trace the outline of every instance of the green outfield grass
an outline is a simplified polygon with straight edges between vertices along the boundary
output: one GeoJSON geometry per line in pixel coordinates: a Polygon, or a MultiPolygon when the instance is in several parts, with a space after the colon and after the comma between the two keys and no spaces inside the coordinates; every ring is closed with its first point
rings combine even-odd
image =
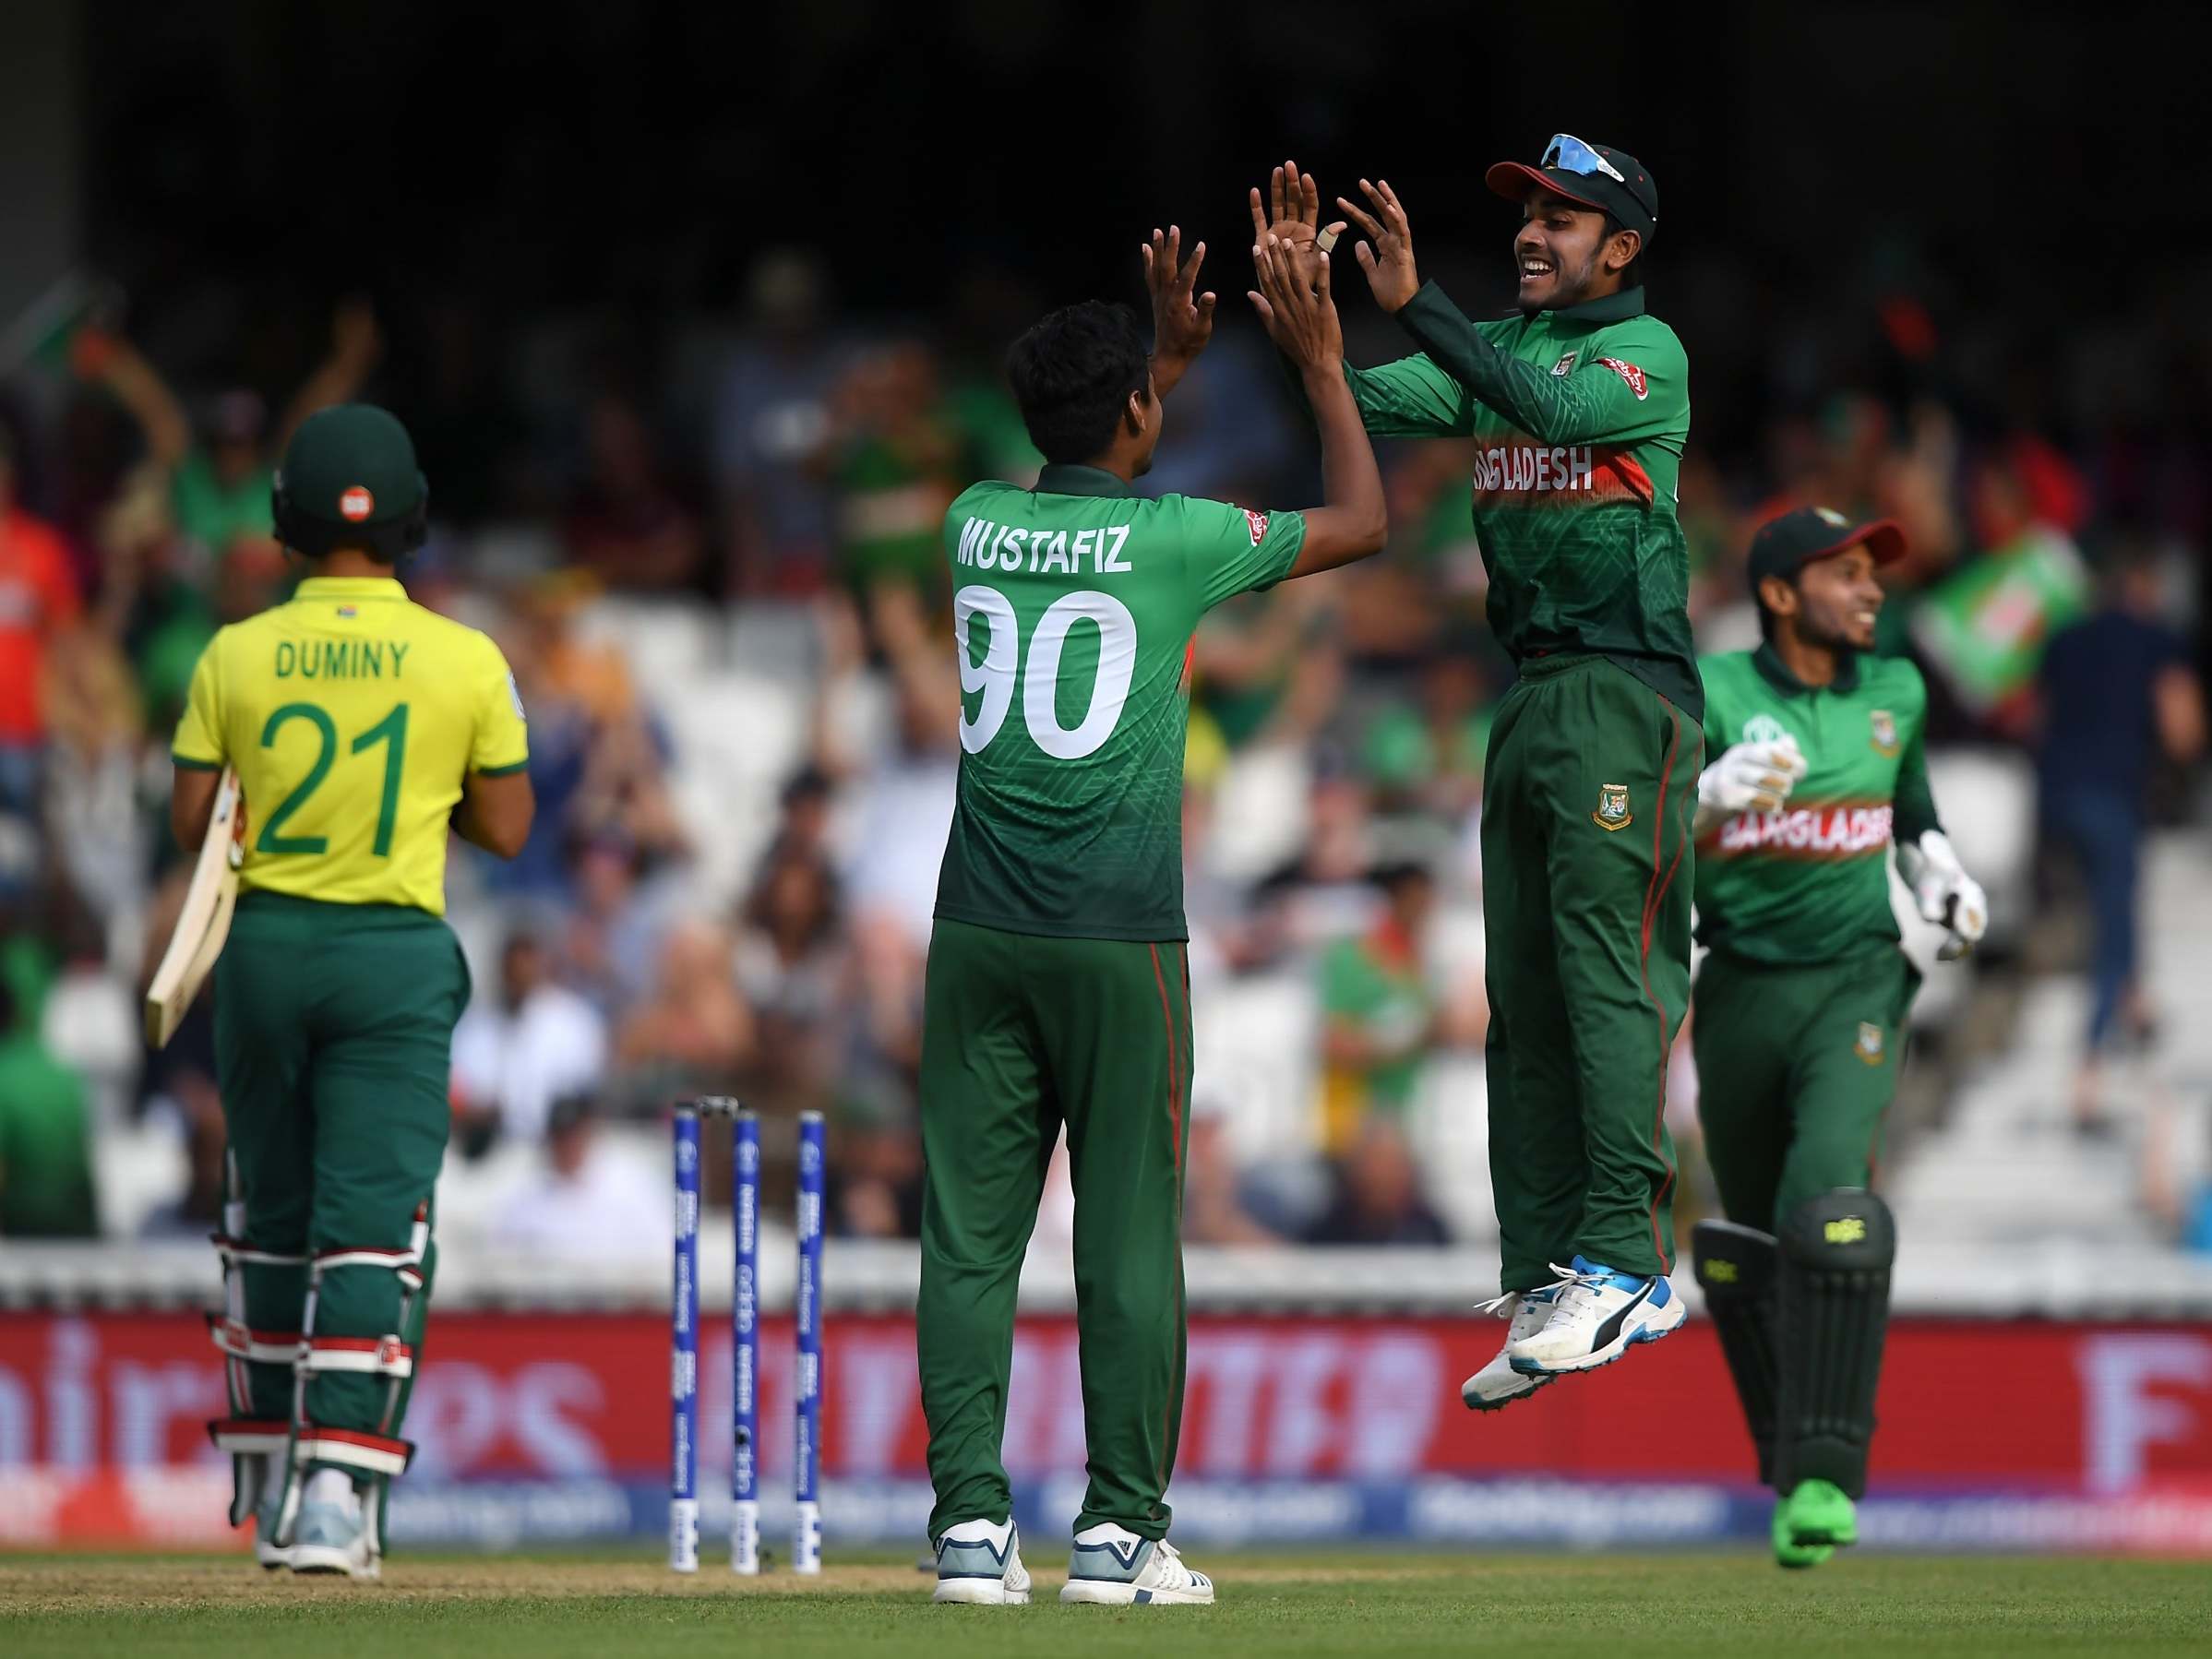
{"type": "Polygon", "coordinates": [[[661,1653],[865,1654],[1158,1653],[1388,1654],[1519,1652],[1570,1655],[1772,1653],[1788,1655],[2125,1653],[2134,1656],[2212,1652],[2212,1571],[2200,1564],[1858,1556],[1805,1575],[1787,1575],[1755,1557],[1359,1556],[1198,1557],[1222,1587],[1214,1608],[1061,1608],[1055,1573],[1038,1572],[1038,1602],[1022,1609],[935,1608],[911,1562],[835,1566],[812,1584],[774,1573],[745,1585],[712,1567],[686,1581],[637,1559],[415,1557],[396,1559],[380,1586],[267,1575],[233,1557],[0,1557],[0,1654],[262,1655],[467,1654],[471,1659],[661,1653]]]}

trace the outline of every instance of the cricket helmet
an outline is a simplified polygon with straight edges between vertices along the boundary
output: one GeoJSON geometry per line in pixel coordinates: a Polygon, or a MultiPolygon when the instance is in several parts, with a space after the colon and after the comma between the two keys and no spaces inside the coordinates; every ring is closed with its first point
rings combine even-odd
{"type": "Polygon", "coordinates": [[[288,445],[272,486],[272,517],[282,543],[312,558],[342,545],[363,545],[389,563],[420,547],[425,540],[428,490],[405,426],[386,410],[366,404],[344,404],[323,410],[305,420],[288,445]]]}

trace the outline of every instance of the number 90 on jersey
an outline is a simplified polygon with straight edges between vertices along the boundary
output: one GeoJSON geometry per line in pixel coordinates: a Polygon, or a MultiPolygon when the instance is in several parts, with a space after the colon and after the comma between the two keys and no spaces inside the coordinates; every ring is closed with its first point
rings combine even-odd
{"type": "Polygon", "coordinates": [[[1027,642],[1021,640],[1013,605],[1004,594],[989,587],[970,584],[955,593],[953,612],[964,703],[960,735],[964,752],[980,755],[998,737],[1010,714],[1018,682],[1022,692],[1023,722],[1032,740],[1046,755],[1060,760],[1079,760],[1100,749],[1118,726],[1130,689],[1137,658],[1137,625],[1128,607],[1107,592],[1082,590],[1062,595],[1045,611],[1027,642]],[[1059,723],[1058,698],[1063,657],[1072,627],[1086,620],[1097,627],[1098,647],[1094,679],[1084,716],[1073,728],[1059,723]],[[987,634],[980,660],[974,650],[974,622],[982,616],[987,634]],[[965,696],[982,695],[971,717],[964,708],[965,696]]]}

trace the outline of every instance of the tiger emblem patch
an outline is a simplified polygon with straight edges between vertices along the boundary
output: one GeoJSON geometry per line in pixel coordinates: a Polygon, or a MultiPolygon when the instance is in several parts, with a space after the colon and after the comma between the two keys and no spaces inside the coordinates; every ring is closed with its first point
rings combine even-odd
{"type": "Polygon", "coordinates": [[[1593,822],[1604,830],[1616,831],[1627,828],[1633,820],[1630,802],[1628,786],[1624,783],[1605,783],[1601,785],[1597,806],[1591,815],[1593,822]]]}

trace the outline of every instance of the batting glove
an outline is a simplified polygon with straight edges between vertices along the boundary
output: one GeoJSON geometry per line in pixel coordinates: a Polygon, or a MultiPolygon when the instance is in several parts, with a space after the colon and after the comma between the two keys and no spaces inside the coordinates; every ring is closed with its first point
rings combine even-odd
{"type": "Polygon", "coordinates": [[[1916,844],[1901,844],[1897,849],[1898,867],[1924,920],[1947,927],[1950,937],[1936,953],[1939,961],[1955,961],[1968,954],[1985,932],[1988,918],[1986,893],[1965,870],[1948,839],[1940,830],[1923,832],[1916,844]]]}
{"type": "Polygon", "coordinates": [[[1730,815],[1745,811],[1773,811],[1780,806],[1807,769],[1807,760],[1791,738],[1775,742],[1744,742],[1726,749],[1699,777],[1698,806],[1715,815],[1730,815]]]}

